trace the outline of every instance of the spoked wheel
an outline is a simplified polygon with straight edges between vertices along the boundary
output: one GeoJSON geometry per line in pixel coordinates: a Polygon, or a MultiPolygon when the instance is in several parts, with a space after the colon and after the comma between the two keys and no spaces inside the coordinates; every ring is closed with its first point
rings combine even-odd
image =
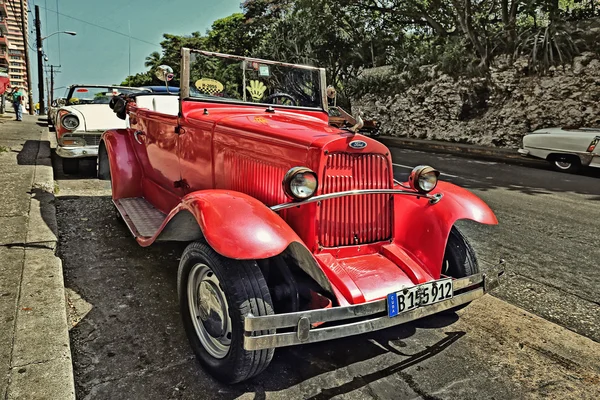
{"type": "MultiPolygon", "coordinates": [[[[442,274],[448,276],[455,278],[460,278],[479,273],[479,265],[474,250],[459,229],[453,226],[450,233],[446,247],[442,267],[442,274]]],[[[450,313],[465,307],[470,303],[467,303],[449,310],[450,313]]]]}
{"type": "MultiPolygon", "coordinates": [[[[226,383],[236,383],[250,378],[260,373],[269,365],[274,353],[273,349],[253,351],[248,351],[243,348],[244,331],[244,317],[249,314],[260,316],[273,314],[273,306],[266,282],[258,265],[253,261],[232,260],[221,256],[204,242],[194,242],[186,248],[181,259],[178,274],[178,289],[180,306],[184,327],[192,348],[202,365],[216,378],[226,383]]],[[[272,329],[261,334],[274,333],[272,329]]]]}

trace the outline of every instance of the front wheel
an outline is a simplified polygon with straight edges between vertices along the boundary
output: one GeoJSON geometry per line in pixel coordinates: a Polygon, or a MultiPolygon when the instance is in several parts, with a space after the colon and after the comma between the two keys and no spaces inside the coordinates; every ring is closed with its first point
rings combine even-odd
{"type": "MultiPolygon", "coordinates": [[[[273,314],[273,305],[266,282],[258,265],[253,261],[228,259],[220,255],[204,242],[193,242],[185,249],[180,262],[178,274],[178,290],[180,309],[184,327],[194,353],[202,365],[214,376],[221,381],[228,384],[240,382],[259,374],[269,365],[274,353],[274,349],[251,351],[245,350],[243,346],[244,332],[244,319],[246,315],[263,316],[273,314]]],[[[259,334],[276,333],[272,330],[259,334]]]]}
{"type": "MultiPolygon", "coordinates": [[[[446,247],[442,267],[442,274],[448,276],[455,278],[461,278],[478,273],[480,271],[478,262],[473,248],[461,232],[454,226],[452,226],[446,247]]],[[[449,310],[449,312],[453,312],[465,307],[470,303],[467,303],[449,310]]]]}

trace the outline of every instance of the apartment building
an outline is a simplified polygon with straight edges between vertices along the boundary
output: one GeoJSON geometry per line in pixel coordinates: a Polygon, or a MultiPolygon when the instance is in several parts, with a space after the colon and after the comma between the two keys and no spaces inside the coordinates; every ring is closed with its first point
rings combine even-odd
{"type": "Polygon", "coordinates": [[[25,63],[25,44],[24,35],[27,35],[28,27],[27,0],[0,0],[0,70],[4,70],[9,74],[11,86],[19,86],[28,91],[27,79],[25,63]],[[21,7],[24,6],[25,32],[22,31],[21,16],[21,7]]]}

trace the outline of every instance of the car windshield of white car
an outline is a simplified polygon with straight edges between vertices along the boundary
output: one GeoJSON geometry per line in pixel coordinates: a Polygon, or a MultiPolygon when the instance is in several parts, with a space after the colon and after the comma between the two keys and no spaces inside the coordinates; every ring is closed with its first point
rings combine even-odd
{"type": "Polygon", "coordinates": [[[211,100],[241,102],[256,104],[268,104],[299,107],[322,108],[322,95],[319,70],[315,68],[267,61],[258,61],[242,57],[207,54],[193,51],[190,55],[190,97],[211,100]]]}
{"type": "Polygon", "coordinates": [[[70,94],[66,101],[67,105],[97,104],[108,104],[112,97],[121,94],[130,94],[138,91],[130,89],[107,87],[75,87],[70,90],[70,94]]]}

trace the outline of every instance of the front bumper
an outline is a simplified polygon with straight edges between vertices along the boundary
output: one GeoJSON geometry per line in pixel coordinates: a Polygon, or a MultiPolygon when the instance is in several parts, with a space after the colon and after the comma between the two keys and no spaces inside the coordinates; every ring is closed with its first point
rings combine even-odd
{"type": "Polygon", "coordinates": [[[455,294],[451,299],[405,312],[391,318],[387,316],[387,299],[356,305],[257,317],[250,315],[246,316],[244,323],[245,330],[244,345],[245,350],[257,350],[317,342],[360,334],[383,329],[415,320],[466,304],[482,296],[500,285],[505,278],[505,268],[503,261],[484,273],[479,273],[453,281],[453,289],[455,294]],[[332,324],[321,327],[312,327],[316,323],[343,321],[353,319],[350,323],[332,324]],[[261,334],[265,331],[284,328],[295,328],[290,332],[286,332],[270,334],[261,334]]]}
{"type": "Polygon", "coordinates": [[[520,148],[519,150],[518,148],[518,153],[523,156],[528,156],[530,153],[530,151],[526,149],[520,148]]]}
{"type": "Polygon", "coordinates": [[[57,155],[63,158],[78,158],[93,157],[97,157],[98,153],[98,145],[94,145],[75,147],[70,147],[62,146],[58,145],[56,152],[57,155]]]}

